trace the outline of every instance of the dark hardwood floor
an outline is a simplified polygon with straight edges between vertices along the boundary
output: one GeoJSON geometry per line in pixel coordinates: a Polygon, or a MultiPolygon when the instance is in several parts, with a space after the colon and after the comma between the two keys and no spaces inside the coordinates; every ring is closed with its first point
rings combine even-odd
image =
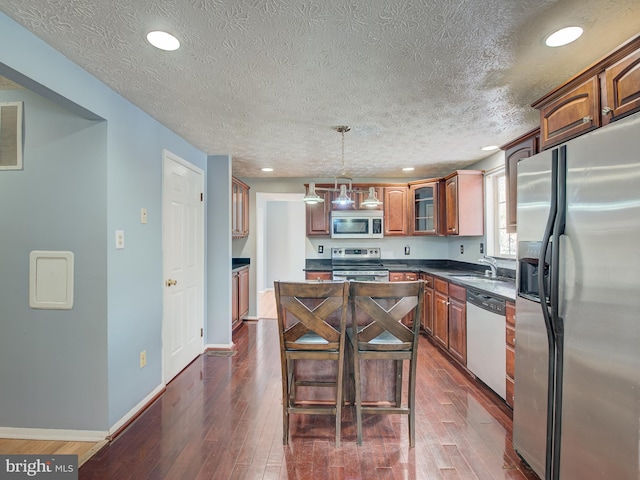
{"type": "Polygon", "coordinates": [[[358,479],[539,479],[521,461],[511,446],[512,422],[507,407],[495,400],[493,395],[456,367],[424,337],[420,338],[417,393],[416,447],[409,448],[406,416],[364,416],[363,446],[356,446],[354,412],[348,407],[343,414],[342,447],[335,448],[334,420],[328,416],[292,415],[289,446],[282,446],[281,388],[277,326],[275,319],[244,324],[233,337],[238,353],[232,357],[201,355],[169,384],[165,393],[119,436],[90,459],[79,470],[80,480],[105,479],[358,479]]]}

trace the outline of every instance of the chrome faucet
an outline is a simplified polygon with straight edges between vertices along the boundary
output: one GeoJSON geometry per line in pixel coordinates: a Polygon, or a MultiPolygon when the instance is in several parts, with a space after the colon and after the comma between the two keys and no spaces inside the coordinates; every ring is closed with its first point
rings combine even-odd
{"type": "MultiPolygon", "coordinates": [[[[495,258],[487,256],[483,256],[485,257],[478,259],[478,262],[489,265],[490,269],[491,267],[490,273],[490,277],[493,278],[497,278],[497,262],[495,258]]],[[[484,273],[488,274],[490,270],[488,270],[484,273]]]]}

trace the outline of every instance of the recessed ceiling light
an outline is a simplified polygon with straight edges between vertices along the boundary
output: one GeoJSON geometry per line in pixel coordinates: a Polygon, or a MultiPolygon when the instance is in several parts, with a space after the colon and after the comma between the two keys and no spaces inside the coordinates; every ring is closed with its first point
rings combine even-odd
{"type": "Polygon", "coordinates": [[[546,45],[550,47],[556,47],[565,45],[570,43],[576,40],[582,35],[583,31],[582,27],[573,26],[571,27],[567,27],[557,31],[548,36],[545,41],[546,45]]]}
{"type": "Polygon", "coordinates": [[[403,168],[402,169],[402,170],[408,172],[410,171],[414,171],[414,167],[405,167],[403,168]]]}
{"type": "Polygon", "coordinates": [[[261,170],[264,172],[273,172],[273,168],[269,167],[263,167],[261,170]]]}
{"type": "Polygon", "coordinates": [[[147,39],[151,45],[159,49],[167,51],[173,51],[177,50],[180,46],[179,40],[173,35],[167,32],[161,31],[152,31],[147,34],[147,39]]]}
{"type": "Polygon", "coordinates": [[[481,148],[481,150],[486,151],[493,151],[498,149],[499,147],[495,145],[489,145],[481,148]]]}

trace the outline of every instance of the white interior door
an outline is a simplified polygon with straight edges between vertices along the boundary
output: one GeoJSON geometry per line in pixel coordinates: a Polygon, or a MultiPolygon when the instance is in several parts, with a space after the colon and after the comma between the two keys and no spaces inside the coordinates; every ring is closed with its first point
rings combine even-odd
{"type": "Polygon", "coordinates": [[[165,150],[163,157],[163,260],[164,285],[163,306],[163,336],[164,382],[168,382],[203,351],[204,301],[204,213],[202,197],[204,190],[204,178],[203,171],[165,150]]]}

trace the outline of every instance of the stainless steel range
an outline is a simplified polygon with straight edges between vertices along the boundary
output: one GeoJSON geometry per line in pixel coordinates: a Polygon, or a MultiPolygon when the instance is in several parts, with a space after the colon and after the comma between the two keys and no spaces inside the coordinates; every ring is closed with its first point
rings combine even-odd
{"type": "Polygon", "coordinates": [[[346,280],[369,281],[384,282],[389,281],[389,270],[382,265],[381,258],[381,249],[377,247],[354,248],[334,247],[331,253],[333,280],[346,280]]]}

